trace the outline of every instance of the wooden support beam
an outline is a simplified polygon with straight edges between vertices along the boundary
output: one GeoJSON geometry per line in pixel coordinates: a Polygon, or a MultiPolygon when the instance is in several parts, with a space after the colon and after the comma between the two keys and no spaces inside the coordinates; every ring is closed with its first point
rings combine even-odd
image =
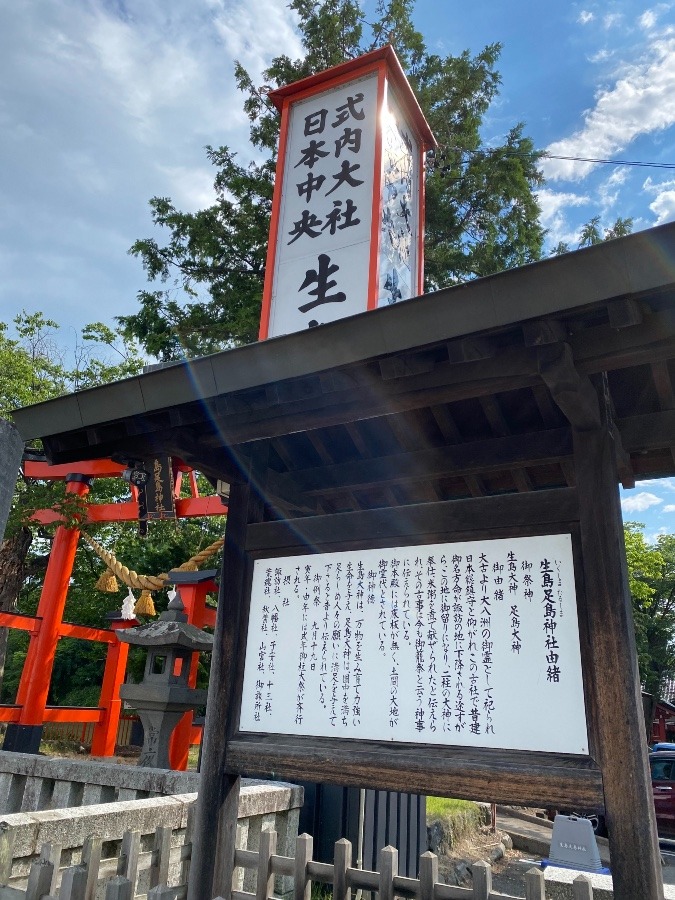
{"type": "MultiPolygon", "coordinates": [[[[474,750],[457,746],[449,753],[447,747],[426,744],[413,747],[379,742],[243,733],[233,737],[228,744],[228,763],[232,771],[245,771],[253,776],[268,777],[273,774],[292,781],[299,779],[331,784],[361,786],[365,784],[377,789],[472,799],[485,796],[488,784],[490,798],[497,802],[528,806],[546,806],[551,796],[551,785],[555,783],[556,797],[562,806],[574,808],[596,808],[602,801],[602,782],[597,765],[587,757],[524,751],[486,749],[474,750]]],[[[644,896],[637,891],[630,900],[644,896]]]]}
{"type": "Polygon", "coordinates": [[[447,540],[447,534],[458,535],[488,529],[510,530],[511,535],[521,534],[536,522],[540,528],[548,525],[577,521],[576,491],[567,487],[555,490],[537,491],[526,494],[508,494],[491,497],[413,504],[396,512],[389,508],[340,513],[329,516],[306,517],[290,523],[281,521],[250,524],[247,534],[247,549],[252,552],[281,553],[291,548],[349,549],[363,546],[364,541],[373,546],[391,546],[393,540],[431,543],[435,540],[447,540]]]}
{"type": "Polygon", "coordinates": [[[523,337],[525,346],[530,347],[542,346],[565,341],[567,337],[567,330],[564,325],[559,320],[552,319],[525,322],[522,327],[523,337]]]}
{"type": "Polygon", "coordinates": [[[494,357],[498,351],[498,345],[494,338],[487,336],[471,336],[447,343],[448,358],[451,363],[457,363],[488,359],[494,357]]]}
{"type": "Polygon", "coordinates": [[[238,776],[226,775],[226,744],[234,729],[235,666],[238,656],[241,631],[241,612],[251,573],[244,549],[248,523],[262,520],[264,507],[260,492],[264,490],[267,465],[266,448],[259,448],[249,470],[246,484],[232,484],[223,554],[219,598],[208,694],[206,723],[200,770],[201,774],[196,816],[189,884],[189,896],[196,898],[230,896],[234,859],[240,780],[238,776]]]}
{"type": "Polygon", "coordinates": [[[589,649],[585,671],[589,723],[592,730],[592,749],[602,771],[615,898],[619,900],[662,900],[663,888],[643,715],[617,483],[615,448],[607,406],[603,401],[603,424],[595,429],[574,431],[574,442],[584,579],[583,605],[580,611],[588,623],[589,649]]]}
{"type": "Polygon", "coordinates": [[[607,307],[610,327],[619,329],[641,324],[643,320],[643,313],[639,303],[631,298],[619,298],[608,303],[607,307]]]}
{"type": "Polygon", "coordinates": [[[558,428],[551,431],[509,436],[433,449],[415,451],[370,459],[336,464],[322,468],[310,468],[285,474],[269,473],[269,490],[275,496],[300,497],[315,493],[320,495],[332,490],[363,489],[387,483],[401,483],[448,476],[467,477],[526,468],[530,466],[560,461],[570,457],[572,452],[571,435],[569,428],[558,428]]]}
{"type": "Polygon", "coordinates": [[[600,416],[597,395],[589,379],[580,375],[575,367],[572,351],[569,345],[560,343],[542,347],[538,349],[539,369],[542,378],[547,385],[553,398],[574,428],[581,431],[593,429],[600,425],[600,416]]]}

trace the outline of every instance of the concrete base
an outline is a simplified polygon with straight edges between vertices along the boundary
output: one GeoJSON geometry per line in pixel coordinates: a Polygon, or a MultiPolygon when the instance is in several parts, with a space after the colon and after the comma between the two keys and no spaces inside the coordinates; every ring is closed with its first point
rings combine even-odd
{"type": "Polygon", "coordinates": [[[27,725],[20,725],[13,723],[9,723],[7,727],[2,750],[24,753],[38,754],[43,731],[43,725],[37,725],[33,726],[27,725]]]}

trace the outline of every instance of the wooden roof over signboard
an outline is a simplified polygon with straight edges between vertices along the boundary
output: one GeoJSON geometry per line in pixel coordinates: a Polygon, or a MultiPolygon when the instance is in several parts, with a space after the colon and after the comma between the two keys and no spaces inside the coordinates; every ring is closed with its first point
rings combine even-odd
{"type": "Polygon", "coordinates": [[[25,440],[41,438],[49,460],[55,464],[108,456],[126,462],[168,453],[185,461],[214,479],[238,480],[239,461],[259,441],[269,444],[269,515],[299,516],[573,486],[571,422],[582,429],[591,416],[595,388],[606,385],[614,412],[621,478],[626,486],[638,479],[675,473],[675,223],[667,225],[309,330],[151,371],[130,379],[18,410],[14,418],[25,440]]]}

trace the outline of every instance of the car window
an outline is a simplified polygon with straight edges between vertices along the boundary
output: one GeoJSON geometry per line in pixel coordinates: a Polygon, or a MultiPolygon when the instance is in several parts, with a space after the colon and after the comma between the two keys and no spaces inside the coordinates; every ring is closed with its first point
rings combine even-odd
{"type": "Polygon", "coordinates": [[[672,772],[673,762],[670,760],[652,760],[651,765],[652,777],[652,781],[668,781],[672,780],[672,772]]]}

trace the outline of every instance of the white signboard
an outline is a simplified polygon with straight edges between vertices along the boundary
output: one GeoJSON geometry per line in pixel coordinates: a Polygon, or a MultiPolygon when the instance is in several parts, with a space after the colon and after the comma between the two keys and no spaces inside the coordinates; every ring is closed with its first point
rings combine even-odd
{"type": "Polygon", "coordinates": [[[377,118],[377,72],[292,104],[290,112],[279,219],[269,336],[288,333],[365,311],[367,306],[377,118]]]}
{"type": "Polygon", "coordinates": [[[255,561],[240,723],[244,731],[588,754],[588,745],[582,680],[571,537],[567,534],[304,555],[255,561]]]}

